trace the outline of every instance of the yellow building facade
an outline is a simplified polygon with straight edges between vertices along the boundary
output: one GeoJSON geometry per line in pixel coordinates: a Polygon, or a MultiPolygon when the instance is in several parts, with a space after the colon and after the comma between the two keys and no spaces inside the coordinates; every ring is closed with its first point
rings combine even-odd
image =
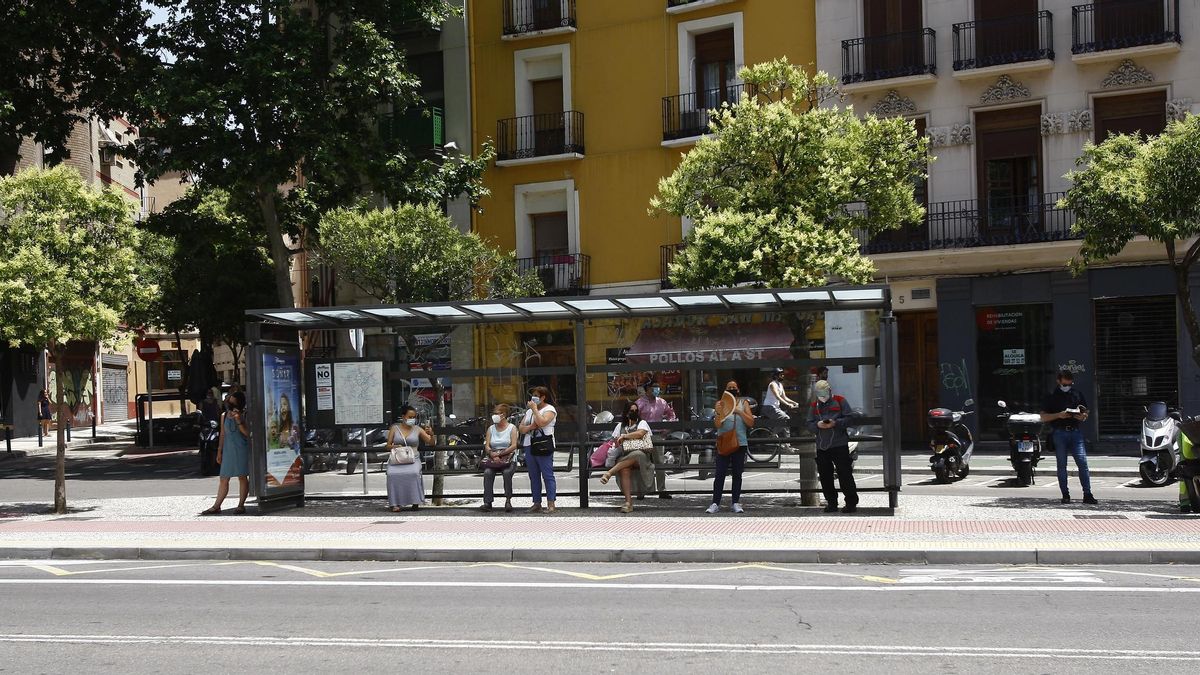
{"type": "Polygon", "coordinates": [[[472,0],[467,3],[471,68],[473,136],[477,153],[486,141],[495,142],[500,155],[483,180],[491,192],[473,218],[473,229],[503,249],[515,249],[527,268],[537,268],[549,293],[659,290],[663,246],[680,243],[686,227],[676,216],[649,216],[646,210],[660,178],[670,174],[705,126],[708,107],[738,96],[737,68],[783,56],[800,65],[815,63],[814,3],[789,0],[472,0]]]}

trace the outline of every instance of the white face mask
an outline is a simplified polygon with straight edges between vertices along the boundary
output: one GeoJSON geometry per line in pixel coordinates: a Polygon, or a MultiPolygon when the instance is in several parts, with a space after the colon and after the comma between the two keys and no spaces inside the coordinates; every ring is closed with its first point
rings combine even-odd
{"type": "Polygon", "coordinates": [[[531,402],[535,405],[540,405],[541,403],[541,398],[537,396],[532,396],[531,398],[531,402]]]}
{"type": "Polygon", "coordinates": [[[827,395],[819,395],[817,398],[819,402],[823,403],[828,402],[830,397],[827,395]]]}
{"type": "Polygon", "coordinates": [[[1072,387],[1072,385],[1059,385],[1060,390],[1065,393],[1067,393],[1071,391],[1072,387]]]}
{"type": "Polygon", "coordinates": [[[497,424],[498,425],[503,420],[502,416],[497,414],[493,414],[491,417],[493,424],[497,424]]]}
{"type": "Polygon", "coordinates": [[[411,427],[416,426],[418,421],[417,418],[406,418],[404,421],[406,425],[407,425],[411,427]]]}

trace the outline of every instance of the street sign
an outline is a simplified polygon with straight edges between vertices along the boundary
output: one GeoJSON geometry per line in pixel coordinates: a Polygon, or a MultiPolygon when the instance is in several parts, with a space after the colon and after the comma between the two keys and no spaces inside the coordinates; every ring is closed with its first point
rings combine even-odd
{"type": "Polygon", "coordinates": [[[176,369],[167,370],[167,381],[178,381],[182,380],[182,370],[176,369]]]}
{"type": "Polygon", "coordinates": [[[157,341],[149,338],[141,338],[135,341],[135,347],[138,357],[145,361],[155,361],[161,356],[161,350],[157,341]]]}

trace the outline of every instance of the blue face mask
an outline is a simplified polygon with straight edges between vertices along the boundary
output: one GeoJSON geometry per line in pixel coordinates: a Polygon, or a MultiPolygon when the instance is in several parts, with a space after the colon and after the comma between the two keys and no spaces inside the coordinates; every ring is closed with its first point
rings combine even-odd
{"type": "Polygon", "coordinates": [[[537,396],[532,396],[530,400],[535,405],[540,405],[541,403],[541,398],[537,396]]]}
{"type": "Polygon", "coordinates": [[[657,397],[661,395],[661,388],[657,387],[655,387],[651,390],[652,392],[652,396],[657,397]]]}
{"type": "Polygon", "coordinates": [[[404,421],[406,425],[411,427],[416,426],[418,422],[417,418],[406,418],[404,421]]]}

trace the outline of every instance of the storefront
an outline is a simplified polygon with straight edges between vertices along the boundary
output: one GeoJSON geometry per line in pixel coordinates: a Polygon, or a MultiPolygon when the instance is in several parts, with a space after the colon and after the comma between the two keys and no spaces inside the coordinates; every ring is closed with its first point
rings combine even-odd
{"type": "Polygon", "coordinates": [[[1174,277],[1164,265],[1091,270],[1076,277],[1067,271],[938,280],[938,345],[941,405],[957,408],[969,397],[979,402],[976,423],[986,440],[1002,439],[1003,427],[996,419],[998,399],[1024,409],[1036,410],[1053,387],[1056,373],[1065,369],[1075,374],[1075,384],[1091,403],[1094,423],[1084,427],[1091,440],[1135,436],[1146,404],[1160,399],[1188,411],[1200,412],[1200,371],[1191,357],[1188,342],[1177,312],[1174,277]]]}

